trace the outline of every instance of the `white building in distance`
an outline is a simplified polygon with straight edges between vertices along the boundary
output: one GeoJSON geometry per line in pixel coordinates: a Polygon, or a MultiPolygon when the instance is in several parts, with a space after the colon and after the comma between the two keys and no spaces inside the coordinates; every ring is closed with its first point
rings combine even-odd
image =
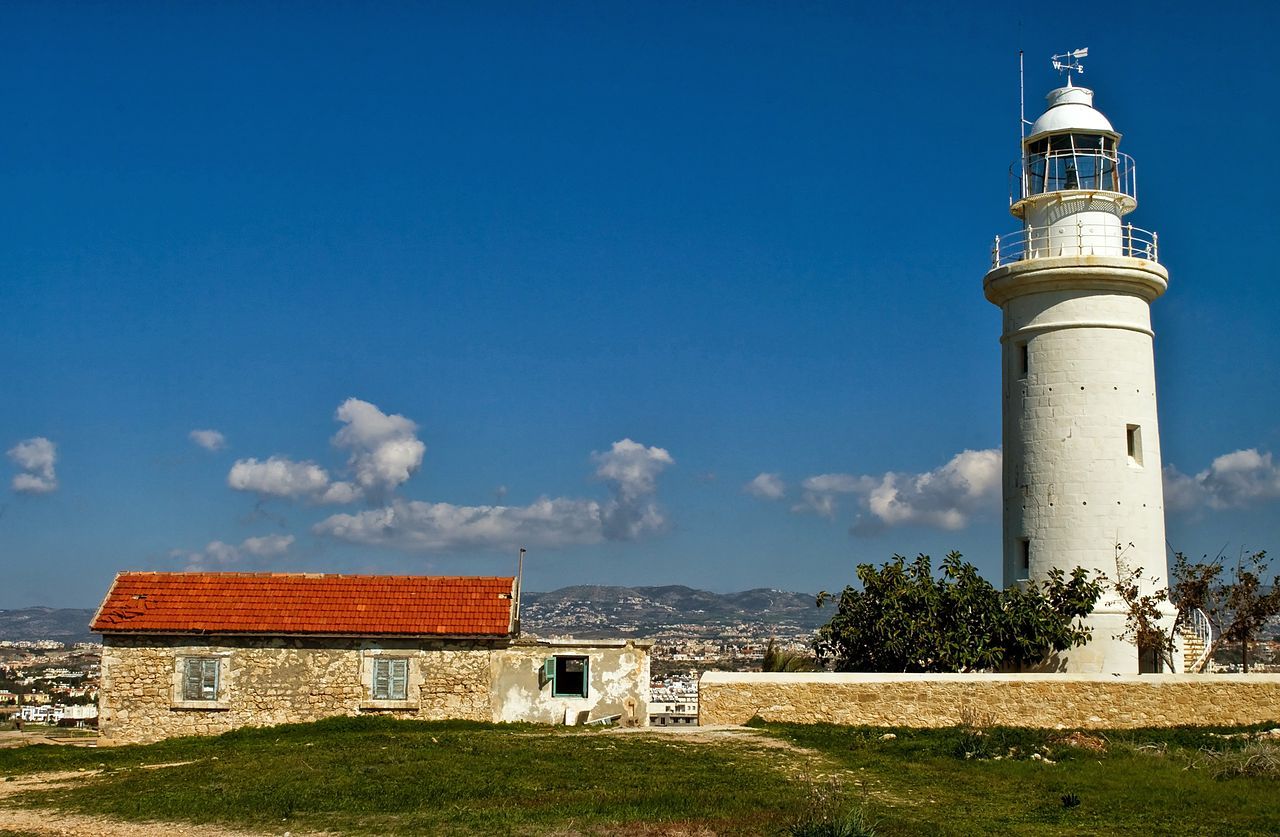
{"type": "MultiPolygon", "coordinates": [[[[1122,221],[1137,205],[1134,160],[1117,150],[1121,136],[1093,105],[1093,91],[1072,85],[1069,67],[1067,85],[1049,92],[1047,110],[1030,126],[1013,182],[1010,212],[1024,223],[1019,233],[997,237],[983,289],[988,300],[1002,308],[1003,548],[1005,585],[1044,577],[1055,567],[1067,572],[1078,566],[1117,577],[1117,557],[1130,569],[1143,569],[1147,591],[1167,585],[1165,527],[1150,304],[1167,289],[1168,273],[1158,261],[1158,236],[1122,221]]],[[[1092,630],[1092,642],[1060,656],[1054,667],[1070,672],[1121,673],[1156,670],[1156,657],[1117,637],[1124,629],[1125,609],[1108,590],[1087,621],[1092,630]]]]}

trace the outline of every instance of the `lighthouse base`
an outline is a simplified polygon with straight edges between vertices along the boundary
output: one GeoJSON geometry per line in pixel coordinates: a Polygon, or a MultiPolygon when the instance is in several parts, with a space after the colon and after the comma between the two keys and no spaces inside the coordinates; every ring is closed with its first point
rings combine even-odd
{"type": "MultiPolygon", "coordinates": [[[[1082,623],[1092,631],[1089,643],[1054,655],[1043,665],[1031,670],[1077,674],[1106,674],[1129,675],[1149,673],[1182,673],[1180,648],[1175,647],[1172,654],[1163,654],[1154,649],[1140,649],[1133,641],[1121,638],[1126,630],[1127,613],[1116,609],[1100,608],[1084,619],[1082,623]]],[[[1170,607],[1162,620],[1162,627],[1168,635],[1174,622],[1175,614],[1170,607]]]]}

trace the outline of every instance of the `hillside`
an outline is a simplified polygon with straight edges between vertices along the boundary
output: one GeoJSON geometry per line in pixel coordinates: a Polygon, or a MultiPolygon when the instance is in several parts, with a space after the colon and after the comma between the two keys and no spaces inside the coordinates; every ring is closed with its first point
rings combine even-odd
{"type": "Polygon", "coordinates": [[[69,643],[98,641],[98,637],[87,629],[94,610],[65,608],[31,607],[22,609],[0,610],[0,641],[15,641],[48,639],[69,643]]]}
{"type": "Polygon", "coordinates": [[[678,626],[705,628],[746,626],[803,632],[815,629],[830,617],[830,612],[817,609],[814,595],[761,588],[733,593],[720,594],[678,585],[643,587],[594,586],[584,585],[568,587],[545,593],[525,593],[522,604],[522,623],[528,630],[547,633],[573,631],[584,635],[593,629],[603,631],[652,633],[678,626]]]}
{"type": "MultiPolygon", "coordinates": [[[[522,624],[527,631],[546,633],[576,632],[582,634],[656,633],[676,627],[710,630],[743,626],[801,634],[814,629],[830,618],[830,612],[815,608],[814,595],[761,588],[738,592],[720,594],[679,585],[636,587],[581,585],[545,592],[525,592],[522,603],[522,624]]],[[[94,611],[87,609],[35,607],[0,611],[0,641],[51,639],[67,642],[92,641],[100,639],[86,629],[94,611]]]]}

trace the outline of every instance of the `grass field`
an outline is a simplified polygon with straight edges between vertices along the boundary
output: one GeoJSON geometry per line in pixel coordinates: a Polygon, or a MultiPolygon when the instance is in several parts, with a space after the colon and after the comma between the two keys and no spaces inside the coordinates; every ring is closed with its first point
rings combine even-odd
{"type": "Polygon", "coordinates": [[[838,834],[824,821],[854,811],[880,835],[953,834],[1280,834],[1280,786],[1270,745],[1200,730],[1159,730],[1083,735],[1009,729],[924,731],[760,724],[754,734],[643,734],[530,726],[416,722],[360,718],[234,732],[214,738],[173,740],[146,746],[94,749],[36,746],[0,751],[0,777],[43,771],[85,769],[85,777],[66,786],[24,792],[4,798],[4,805],[37,806],[118,819],[212,823],[270,833],[321,831],[355,834],[578,834],[838,834]]]}

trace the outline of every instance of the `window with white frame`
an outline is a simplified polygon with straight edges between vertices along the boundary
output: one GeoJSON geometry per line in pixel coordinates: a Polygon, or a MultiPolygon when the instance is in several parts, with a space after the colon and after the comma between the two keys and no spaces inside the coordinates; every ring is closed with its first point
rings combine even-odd
{"type": "Polygon", "coordinates": [[[188,657],[183,660],[182,679],[182,701],[214,701],[218,699],[220,664],[220,659],[216,657],[188,657]]]}
{"type": "Polygon", "coordinates": [[[397,657],[377,657],[372,660],[372,676],[371,697],[375,700],[408,700],[408,659],[397,657]]]}

